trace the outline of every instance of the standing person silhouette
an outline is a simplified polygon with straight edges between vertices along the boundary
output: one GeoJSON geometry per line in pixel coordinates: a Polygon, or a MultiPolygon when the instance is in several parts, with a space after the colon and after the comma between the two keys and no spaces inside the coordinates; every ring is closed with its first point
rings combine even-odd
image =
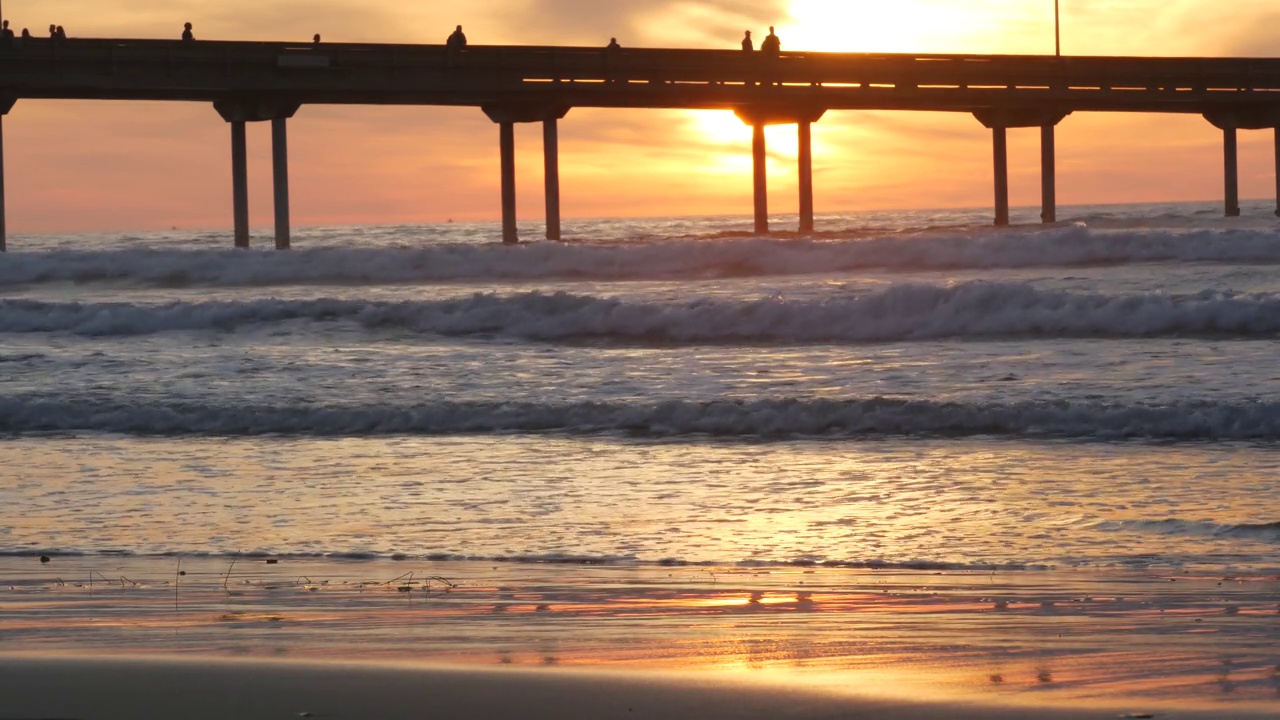
{"type": "Polygon", "coordinates": [[[192,23],[186,22],[184,25],[184,29],[180,38],[184,41],[194,41],[193,27],[192,23]]]}
{"type": "Polygon", "coordinates": [[[773,26],[769,26],[769,33],[761,44],[761,51],[767,55],[775,57],[780,53],[780,40],[775,33],[773,26]]]}
{"type": "Polygon", "coordinates": [[[67,36],[63,27],[59,25],[55,29],[55,36],[58,41],[67,40],[67,36]]]}
{"type": "Polygon", "coordinates": [[[461,25],[457,25],[455,30],[449,36],[446,42],[446,47],[450,50],[455,51],[460,51],[466,47],[467,41],[461,25]]]}
{"type": "Polygon", "coordinates": [[[746,30],[741,45],[743,51],[750,52],[754,50],[754,47],[750,30],[746,30]]]}

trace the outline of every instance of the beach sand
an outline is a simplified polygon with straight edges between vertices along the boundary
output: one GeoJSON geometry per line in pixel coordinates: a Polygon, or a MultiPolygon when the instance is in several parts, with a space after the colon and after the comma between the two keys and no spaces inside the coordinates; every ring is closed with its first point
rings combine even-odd
{"type": "Polygon", "coordinates": [[[260,718],[311,717],[651,718],[1112,718],[1133,715],[1220,718],[1275,717],[1280,705],[1280,624],[1273,579],[1078,572],[977,572],[835,568],[732,568],[247,558],[237,559],[163,558],[0,557],[0,718],[260,718]]]}
{"type": "MultiPolygon", "coordinates": [[[[842,692],[710,674],[680,677],[662,673],[608,673],[564,670],[488,669],[210,659],[100,659],[29,657],[0,657],[0,716],[7,718],[53,718],[107,720],[162,718],[267,720],[281,718],[514,718],[559,720],[625,718],[712,719],[787,718],[795,719],[846,718],[916,719],[1019,718],[1063,719],[1162,716],[1103,705],[1056,707],[967,702],[955,700],[911,701],[874,695],[856,686],[842,692]]],[[[1175,713],[1178,718],[1275,717],[1271,714],[1240,709],[1183,709],[1175,713]]]]}

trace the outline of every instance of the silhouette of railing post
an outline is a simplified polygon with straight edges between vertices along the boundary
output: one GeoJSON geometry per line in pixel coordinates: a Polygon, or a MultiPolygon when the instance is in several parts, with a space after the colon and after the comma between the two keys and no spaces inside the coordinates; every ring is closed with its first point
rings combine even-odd
{"type": "Polygon", "coordinates": [[[1056,223],[1056,162],[1055,125],[1042,125],[1041,130],[1041,160],[1042,202],[1041,218],[1043,223],[1056,223]]]}
{"type": "Polygon", "coordinates": [[[765,234],[769,233],[768,208],[765,127],[761,121],[753,124],[752,145],[753,169],[754,232],[758,234],[765,234]]]}
{"type": "Polygon", "coordinates": [[[1223,129],[1224,177],[1224,190],[1225,204],[1224,213],[1226,217],[1238,217],[1240,214],[1238,184],[1238,155],[1237,130],[1232,127],[1223,129]]]}
{"type": "Polygon", "coordinates": [[[232,156],[234,246],[238,248],[248,248],[250,244],[248,201],[246,121],[236,120],[229,123],[231,130],[232,156]]]}
{"type": "Polygon", "coordinates": [[[812,123],[808,121],[800,121],[798,125],[798,179],[799,201],[799,233],[814,233],[814,211],[812,169],[811,129],[812,123]]]}

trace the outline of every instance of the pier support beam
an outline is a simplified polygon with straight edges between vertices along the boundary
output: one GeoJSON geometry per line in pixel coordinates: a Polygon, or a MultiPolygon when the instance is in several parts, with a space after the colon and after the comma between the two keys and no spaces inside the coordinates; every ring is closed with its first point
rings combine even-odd
{"type": "Polygon", "coordinates": [[[544,177],[546,213],[546,239],[558,242],[561,238],[560,190],[558,154],[558,119],[548,117],[543,123],[544,177]]]}
{"type": "Polygon", "coordinates": [[[242,121],[233,121],[229,123],[231,129],[233,196],[234,242],[236,248],[248,248],[250,244],[248,202],[246,122],[242,121]]]}
{"type": "Polygon", "coordinates": [[[768,214],[766,150],[764,126],[761,122],[753,125],[752,145],[753,167],[754,230],[758,234],[767,234],[769,230],[768,214]]]}
{"type": "Polygon", "coordinates": [[[286,121],[298,111],[301,103],[286,98],[242,96],[224,98],[213,103],[215,109],[223,119],[231,125],[233,204],[234,243],[236,248],[247,248],[249,244],[249,215],[248,208],[246,123],[272,121],[273,174],[275,217],[275,249],[287,249],[291,246],[288,179],[287,138],[286,121]]]}
{"type": "Polygon", "coordinates": [[[986,127],[993,131],[993,166],[995,201],[995,226],[1005,226],[1009,224],[1009,195],[1007,151],[1007,129],[1012,128],[1041,128],[1042,192],[1042,221],[1053,223],[1056,219],[1056,150],[1054,133],[1056,125],[1068,115],[1069,111],[1048,107],[1031,109],[986,108],[974,111],[975,117],[986,127]]]}
{"type": "Polygon", "coordinates": [[[1041,126],[1041,169],[1042,191],[1042,205],[1041,218],[1043,223],[1056,223],[1056,163],[1055,126],[1050,125],[1041,126]]]}
{"type": "Polygon", "coordinates": [[[993,141],[993,155],[995,214],[994,224],[998,226],[1008,226],[1009,220],[1008,176],[1007,157],[1007,131],[1004,126],[992,127],[993,141]]]}
{"type": "Polygon", "coordinates": [[[814,211],[812,169],[811,122],[801,120],[798,124],[798,176],[799,198],[799,233],[814,233],[814,211]]]}
{"type": "Polygon", "coordinates": [[[481,109],[491,121],[499,125],[502,215],[502,243],[507,244],[519,243],[516,218],[515,154],[514,123],[543,122],[543,127],[547,224],[547,239],[560,240],[561,213],[560,209],[558,146],[558,120],[564,118],[571,106],[546,102],[517,102],[483,105],[481,109]]]}
{"type": "Polygon", "coordinates": [[[499,123],[500,137],[501,193],[502,217],[502,243],[507,244],[516,244],[518,240],[516,217],[516,197],[514,143],[514,124],[508,121],[499,123]]]}
{"type": "Polygon", "coordinates": [[[16,98],[5,96],[0,96],[0,252],[7,252],[7,215],[5,189],[4,182],[5,178],[4,155],[3,148],[4,144],[3,131],[3,124],[4,118],[16,103],[16,98]]]}
{"type": "Polygon", "coordinates": [[[1236,217],[1240,216],[1238,184],[1238,155],[1237,132],[1236,128],[1228,128],[1223,130],[1224,141],[1223,145],[1224,155],[1224,192],[1225,204],[1224,213],[1226,217],[1236,217]]]}
{"type": "Polygon", "coordinates": [[[272,123],[273,174],[275,229],[275,249],[285,250],[290,248],[290,224],[288,174],[287,131],[286,118],[273,118],[272,123]]]}
{"type": "Polygon", "coordinates": [[[4,180],[3,125],[4,116],[0,113],[0,252],[7,252],[6,206],[4,180]]]}
{"type": "Polygon", "coordinates": [[[775,103],[763,103],[756,105],[739,107],[734,110],[735,114],[743,123],[751,126],[753,130],[753,175],[754,229],[757,234],[769,233],[767,189],[767,172],[764,128],[769,125],[796,124],[798,129],[799,221],[799,231],[803,233],[814,232],[811,136],[811,126],[823,116],[825,109],[821,107],[784,105],[775,103]]]}

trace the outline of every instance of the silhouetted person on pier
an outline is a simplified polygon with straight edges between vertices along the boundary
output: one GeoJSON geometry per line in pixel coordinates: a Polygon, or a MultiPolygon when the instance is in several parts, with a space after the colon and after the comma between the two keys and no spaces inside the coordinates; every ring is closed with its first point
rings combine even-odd
{"type": "Polygon", "coordinates": [[[617,37],[611,37],[609,43],[606,47],[607,50],[612,51],[618,51],[621,47],[616,38],[617,37]]]}
{"type": "Polygon", "coordinates": [[[751,36],[751,30],[746,30],[741,45],[743,51],[750,52],[754,50],[754,45],[751,36]]]}
{"type": "Polygon", "coordinates": [[[20,37],[23,39],[29,39],[32,37],[30,31],[26,27],[22,29],[20,37]]]}
{"type": "Polygon", "coordinates": [[[4,19],[0,28],[0,38],[7,42],[9,42],[13,40],[15,36],[13,30],[9,28],[10,22],[4,19]]]}
{"type": "Polygon", "coordinates": [[[49,27],[49,35],[50,39],[56,41],[58,38],[57,26],[51,24],[49,27]]]}
{"type": "Polygon", "coordinates": [[[453,33],[450,34],[446,42],[446,47],[450,50],[454,52],[460,51],[466,47],[467,41],[465,34],[463,33],[462,26],[458,25],[453,33]]]}
{"type": "Polygon", "coordinates": [[[57,40],[62,41],[66,40],[67,36],[63,27],[59,25],[55,29],[55,35],[57,40]]]}
{"type": "Polygon", "coordinates": [[[194,41],[193,27],[192,23],[188,22],[184,24],[184,29],[180,38],[184,41],[194,41]]]}
{"type": "Polygon", "coordinates": [[[313,45],[317,46],[321,44],[321,35],[317,32],[313,37],[313,45]]]}
{"type": "Polygon", "coordinates": [[[766,56],[775,57],[780,53],[780,40],[774,31],[774,27],[770,25],[768,34],[761,44],[761,50],[766,56]]]}

